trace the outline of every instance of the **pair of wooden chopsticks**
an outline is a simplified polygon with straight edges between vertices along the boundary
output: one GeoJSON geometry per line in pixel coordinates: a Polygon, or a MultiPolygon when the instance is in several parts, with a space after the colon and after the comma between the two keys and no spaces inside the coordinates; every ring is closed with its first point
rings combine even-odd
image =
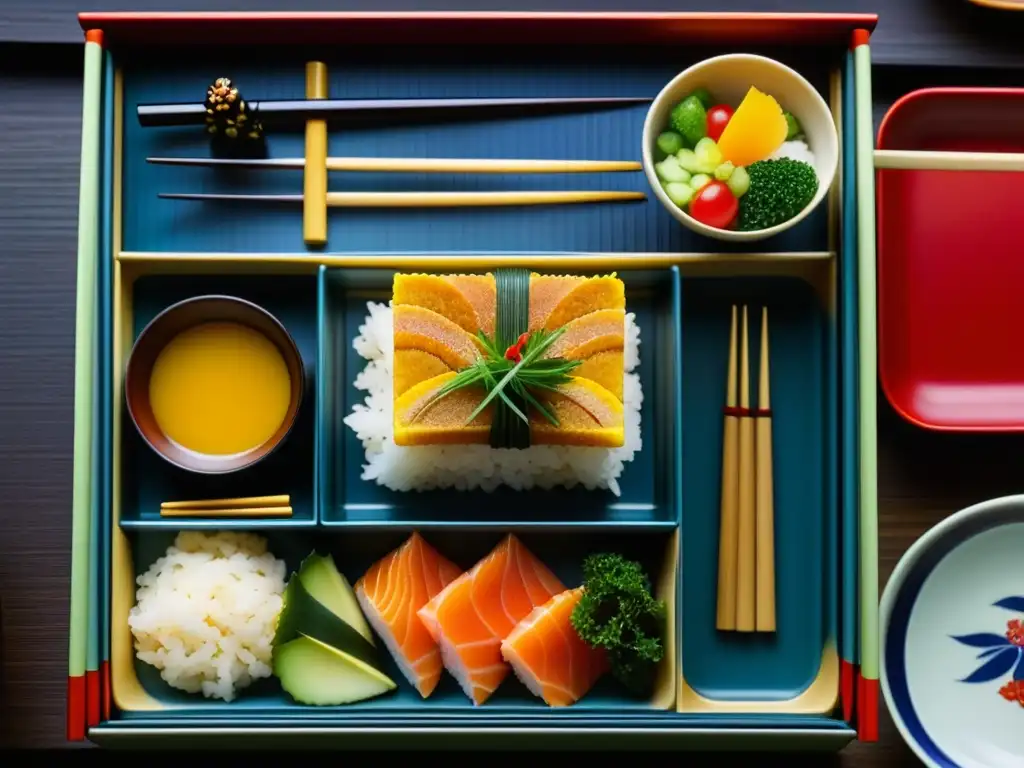
{"type": "Polygon", "coordinates": [[[748,321],[746,305],[742,312],[742,335],[739,383],[737,387],[737,308],[733,305],[732,312],[724,429],[717,617],[716,625],[719,630],[749,632],[774,632],[776,627],[772,455],[772,433],[769,386],[768,308],[762,310],[761,344],[758,407],[752,410],[750,403],[748,321]]]}
{"type": "MultiPolygon", "coordinates": [[[[327,207],[480,207],[582,203],[647,199],[645,193],[630,191],[583,191],[416,192],[326,192],[327,207]]],[[[632,161],[438,158],[387,158],[327,157],[326,171],[375,172],[469,173],[480,174],[507,173],[592,173],[637,171],[642,169],[641,163],[632,161]]],[[[268,169],[303,169],[307,163],[304,158],[257,159],[149,158],[148,162],[157,164],[268,169]]],[[[169,199],[281,202],[303,202],[304,195],[163,194],[159,197],[169,199]]]]}
{"type": "Polygon", "coordinates": [[[291,517],[292,509],[289,495],[275,495],[273,496],[247,497],[207,500],[163,502],[160,509],[161,517],[291,517]]]}

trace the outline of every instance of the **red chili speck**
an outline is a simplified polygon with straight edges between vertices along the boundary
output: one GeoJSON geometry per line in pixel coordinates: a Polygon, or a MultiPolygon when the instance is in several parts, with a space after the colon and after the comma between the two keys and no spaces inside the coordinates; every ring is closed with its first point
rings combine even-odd
{"type": "Polygon", "coordinates": [[[1011,702],[1017,702],[1022,707],[1024,707],[1024,681],[1020,680],[1013,680],[1001,688],[999,692],[1002,697],[1011,702]]]}
{"type": "Polygon", "coordinates": [[[1011,644],[1020,647],[1024,647],[1024,623],[1020,620],[1015,619],[1008,622],[1006,636],[1011,644]]]}
{"type": "Polygon", "coordinates": [[[521,362],[522,358],[522,352],[523,348],[527,342],[530,334],[528,332],[520,335],[520,336],[515,344],[508,347],[504,354],[505,359],[516,362],[521,362]]]}

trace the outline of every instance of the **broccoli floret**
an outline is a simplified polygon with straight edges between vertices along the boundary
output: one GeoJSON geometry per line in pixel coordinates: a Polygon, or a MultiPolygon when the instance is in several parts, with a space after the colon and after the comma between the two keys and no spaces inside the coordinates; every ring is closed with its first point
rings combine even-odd
{"type": "Polygon", "coordinates": [[[630,561],[617,554],[590,555],[584,562],[584,591],[571,616],[571,622],[577,633],[589,646],[607,650],[612,675],[637,696],[647,695],[652,687],[657,663],[664,657],[663,637],[666,609],[665,602],[652,597],[650,581],[638,563],[630,561]]]}
{"type": "Polygon", "coordinates": [[[789,220],[798,214],[814,197],[817,192],[819,183],[815,169],[808,163],[787,158],[779,158],[752,163],[747,168],[750,183],[748,191],[739,199],[739,214],[738,229],[745,231],[767,229],[789,220]]]}

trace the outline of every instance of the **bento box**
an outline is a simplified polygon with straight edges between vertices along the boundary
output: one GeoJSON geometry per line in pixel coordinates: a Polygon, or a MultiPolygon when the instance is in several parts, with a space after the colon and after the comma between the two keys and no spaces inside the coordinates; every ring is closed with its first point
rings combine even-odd
{"type": "Polygon", "coordinates": [[[851,740],[877,738],[877,678],[874,453],[874,280],[869,41],[874,15],[581,13],[87,13],[77,310],[73,578],[67,735],[111,747],[562,748],[839,750],[851,740]],[[838,167],[824,202],[791,228],[760,242],[725,242],[679,225],[636,172],[640,166],[644,121],[654,95],[691,64],[726,53],[759,54],[798,71],[829,105],[839,143],[838,167]]]}

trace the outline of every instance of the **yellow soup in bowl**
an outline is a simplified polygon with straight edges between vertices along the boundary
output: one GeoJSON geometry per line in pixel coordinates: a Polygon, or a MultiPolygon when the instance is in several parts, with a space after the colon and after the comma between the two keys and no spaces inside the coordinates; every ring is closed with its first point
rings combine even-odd
{"type": "Polygon", "coordinates": [[[243,453],[261,445],[274,436],[286,417],[291,399],[291,380],[286,362],[275,344],[263,334],[243,324],[231,322],[207,322],[182,331],[161,350],[153,366],[149,387],[149,397],[155,419],[161,431],[171,440],[186,450],[209,455],[229,455],[243,453]]]}
{"type": "Polygon", "coordinates": [[[126,407],[141,437],[163,458],[182,469],[207,474],[232,472],[249,467],[272,453],[286,440],[296,421],[305,390],[305,371],[301,353],[286,327],[266,310],[244,299],[220,295],[206,295],[180,301],[161,312],[145,327],[133,346],[125,373],[126,407]]]}

